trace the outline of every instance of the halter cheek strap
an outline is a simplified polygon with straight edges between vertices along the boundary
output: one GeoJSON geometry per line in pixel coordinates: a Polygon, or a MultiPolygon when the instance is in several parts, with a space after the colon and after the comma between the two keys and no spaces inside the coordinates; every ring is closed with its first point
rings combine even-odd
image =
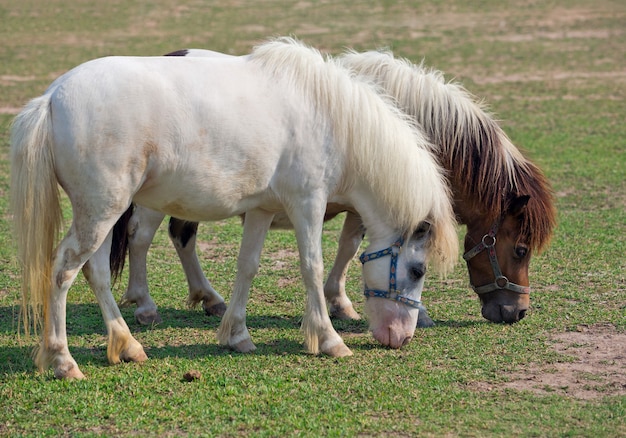
{"type": "Polygon", "coordinates": [[[362,264],[372,260],[387,256],[391,256],[389,283],[389,288],[387,291],[368,288],[367,283],[365,286],[364,295],[367,297],[374,297],[385,298],[399,302],[413,308],[420,308],[422,304],[421,301],[410,298],[397,292],[396,282],[397,258],[404,239],[400,237],[388,248],[375,252],[366,254],[365,252],[359,257],[362,264]]]}
{"type": "Polygon", "coordinates": [[[496,241],[496,235],[500,225],[501,219],[498,219],[491,227],[487,234],[482,237],[481,242],[464,254],[463,257],[467,263],[468,261],[484,250],[486,249],[495,278],[495,282],[480,286],[471,285],[472,289],[478,294],[483,294],[498,290],[507,290],[521,294],[530,294],[530,286],[523,286],[510,282],[507,277],[502,274],[498,261],[495,247],[496,241]]]}

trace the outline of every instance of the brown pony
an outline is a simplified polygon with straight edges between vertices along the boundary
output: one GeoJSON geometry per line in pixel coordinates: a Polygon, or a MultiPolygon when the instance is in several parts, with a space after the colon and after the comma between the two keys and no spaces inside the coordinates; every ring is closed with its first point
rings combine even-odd
{"type": "MultiPolygon", "coordinates": [[[[436,147],[440,162],[447,171],[453,194],[454,209],[460,223],[466,224],[465,254],[471,285],[481,299],[483,316],[490,321],[513,323],[525,317],[530,303],[528,269],[532,253],[541,251],[548,244],[556,222],[556,215],[551,188],[543,173],[517,149],[487,110],[462,85],[445,82],[441,72],[416,65],[407,60],[394,58],[390,52],[349,52],[340,57],[340,61],[366,80],[375,82],[389,95],[396,100],[399,107],[422,127],[436,147]]],[[[129,287],[122,301],[139,304],[135,316],[146,324],[158,320],[156,306],[149,296],[145,274],[145,253],[163,216],[143,209],[136,212],[131,231],[130,264],[131,271],[129,287]]],[[[348,212],[340,239],[338,254],[325,286],[325,294],[332,315],[341,318],[359,318],[345,292],[347,266],[358,250],[364,231],[359,215],[348,212]]],[[[198,225],[171,218],[170,234],[185,268],[190,288],[189,304],[194,305],[201,301],[206,312],[220,315],[224,310],[223,300],[202,274],[195,253],[195,231],[198,225]]],[[[194,49],[174,53],[180,56],[225,56],[215,52],[194,49]]],[[[429,326],[426,309],[421,309],[419,318],[422,326],[429,326]]],[[[342,211],[329,204],[326,218],[332,217],[342,211]]],[[[274,225],[289,226],[284,217],[277,215],[274,225]]]]}
{"type": "Polygon", "coordinates": [[[447,171],[454,198],[454,208],[460,223],[467,225],[464,257],[467,262],[471,285],[481,299],[483,316],[490,321],[513,323],[523,318],[529,306],[529,289],[528,269],[532,251],[539,252],[548,244],[556,222],[556,215],[551,188],[543,173],[518,150],[493,118],[476,99],[458,84],[445,82],[441,72],[416,65],[404,59],[396,59],[388,52],[348,53],[341,57],[341,62],[357,73],[377,83],[396,100],[401,109],[421,125],[437,148],[440,162],[447,171]]]}

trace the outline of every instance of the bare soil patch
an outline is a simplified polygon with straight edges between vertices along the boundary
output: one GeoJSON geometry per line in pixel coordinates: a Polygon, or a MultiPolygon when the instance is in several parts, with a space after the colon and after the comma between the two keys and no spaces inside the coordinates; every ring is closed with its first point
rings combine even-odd
{"type": "Polygon", "coordinates": [[[19,112],[24,108],[18,107],[4,106],[0,106],[0,114],[4,114],[15,115],[19,114],[19,112]]]}
{"type": "MultiPolygon", "coordinates": [[[[523,371],[511,375],[511,379],[499,388],[529,391],[542,395],[557,394],[583,400],[592,400],[600,397],[626,395],[626,333],[618,332],[612,324],[598,324],[590,326],[581,325],[574,331],[553,335],[554,349],[558,352],[569,356],[574,360],[547,364],[531,365],[523,371]]],[[[493,389],[490,384],[478,384],[479,391],[488,391],[493,389]]]]}

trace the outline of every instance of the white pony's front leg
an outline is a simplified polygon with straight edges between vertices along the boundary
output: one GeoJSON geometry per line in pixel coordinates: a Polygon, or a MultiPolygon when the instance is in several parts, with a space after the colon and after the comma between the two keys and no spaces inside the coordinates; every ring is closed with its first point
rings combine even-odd
{"type": "Polygon", "coordinates": [[[120,306],[128,306],[135,303],[137,307],[134,313],[136,319],[140,324],[147,325],[161,322],[161,318],[158,313],[157,306],[150,296],[147,278],[147,254],[156,232],[165,215],[159,212],[140,206],[136,206],[128,225],[129,247],[128,255],[129,259],[129,281],[127,289],[120,302],[120,306]]]}
{"type": "Polygon", "coordinates": [[[119,310],[111,291],[109,260],[112,233],[109,233],[108,237],[100,247],[86,263],[83,267],[83,272],[95,294],[103,315],[108,334],[107,356],[109,363],[114,364],[124,361],[144,362],[147,357],[141,345],[132,335],[119,310]]]}
{"type": "Polygon", "coordinates": [[[299,250],[302,276],[307,293],[307,299],[306,308],[302,324],[302,329],[305,339],[305,343],[308,351],[313,354],[323,353],[335,357],[342,357],[352,355],[351,351],[344,343],[333,327],[327,310],[323,287],[323,262],[321,242],[325,202],[319,206],[313,204],[311,210],[304,208],[294,208],[289,215],[294,226],[299,250]],[[319,208],[320,214],[316,214],[319,208]]]}
{"type": "Polygon", "coordinates": [[[265,238],[271,224],[273,214],[263,210],[255,209],[246,213],[243,231],[242,241],[238,258],[236,278],[231,299],[217,332],[218,341],[221,345],[226,345],[239,352],[250,352],[256,350],[246,326],[246,306],[252,281],[258,271],[260,256],[265,238]]]}
{"type": "Polygon", "coordinates": [[[360,217],[356,214],[351,212],[347,212],[340,238],[338,248],[338,252],[333,266],[330,272],[324,288],[324,293],[327,301],[330,307],[330,312],[331,316],[339,319],[349,319],[356,320],[360,319],[360,315],[355,311],[351,301],[348,297],[345,290],[346,278],[349,264],[356,254],[362,241],[365,230],[360,217]]]}

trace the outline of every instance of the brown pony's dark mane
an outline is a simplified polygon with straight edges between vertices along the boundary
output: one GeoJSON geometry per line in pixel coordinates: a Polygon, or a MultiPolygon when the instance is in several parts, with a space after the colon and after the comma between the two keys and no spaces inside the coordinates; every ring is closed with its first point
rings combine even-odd
{"type": "Polygon", "coordinates": [[[516,148],[498,124],[470,94],[457,84],[448,83],[444,86],[456,92],[458,98],[464,98],[468,101],[466,105],[456,106],[450,102],[445,102],[447,108],[439,115],[434,111],[425,115],[431,117],[430,123],[424,116],[417,119],[425,128],[431,139],[440,148],[439,159],[448,172],[453,187],[459,190],[465,201],[472,204],[471,208],[481,212],[491,223],[509,210],[510,204],[517,197],[526,195],[530,197],[521,217],[520,239],[526,242],[534,249],[540,251],[549,243],[556,221],[556,211],[554,206],[553,193],[549,183],[542,171],[516,148]]]}
{"type": "Polygon", "coordinates": [[[530,199],[521,217],[521,227],[519,239],[525,241],[534,249],[540,251],[548,244],[556,223],[556,214],[552,190],[542,171],[519,151],[481,103],[460,84],[445,81],[442,72],[416,65],[405,59],[395,59],[390,52],[372,52],[360,53],[350,52],[342,56],[342,61],[357,73],[376,80],[389,95],[397,101],[400,107],[419,123],[434,144],[441,163],[447,171],[453,191],[464,199],[471,210],[477,211],[492,223],[507,212],[512,200],[519,196],[529,195],[530,199]]]}

